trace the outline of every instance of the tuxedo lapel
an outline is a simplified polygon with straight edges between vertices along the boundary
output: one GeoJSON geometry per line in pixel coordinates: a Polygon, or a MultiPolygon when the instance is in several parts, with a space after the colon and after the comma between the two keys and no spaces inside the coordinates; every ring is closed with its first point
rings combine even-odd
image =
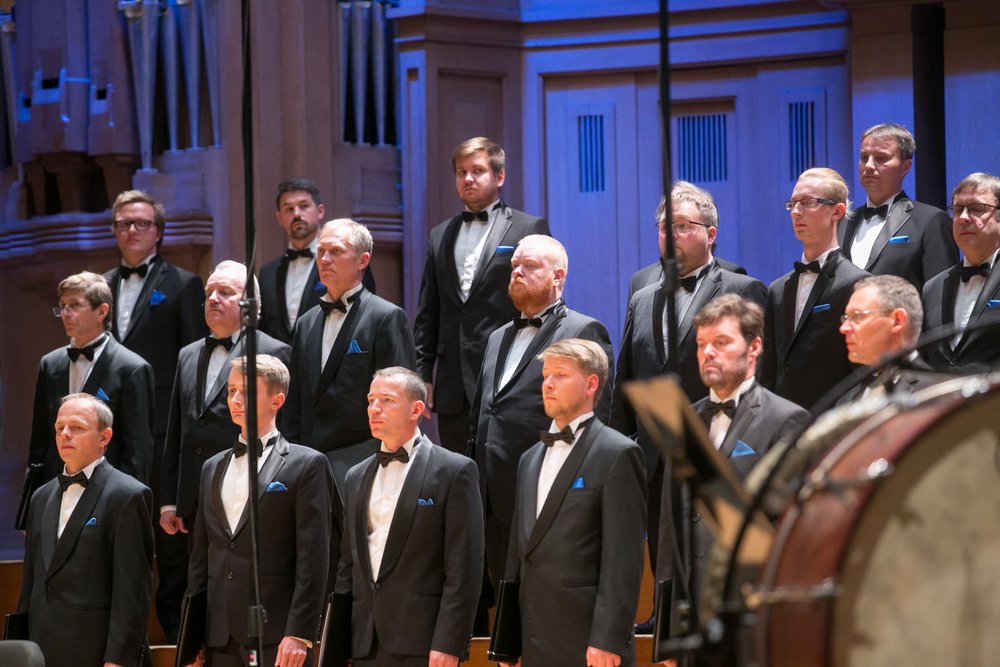
{"type": "MultiPolygon", "coordinates": [[[[228,385],[229,372],[227,372],[231,365],[231,361],[245,354],[246,336],[245,329],[228,352],[225,360],[222,365],[222,369],[212,381],[213,382],[207,394],[207,400],[205,397],[204,385],[198,396],[199,404],[199,414],[202,414],[214,401],[218,394],[224,390],[228,385]]],[[[207,383],[209,379],[202,374],[203,381],[207,383]]],[[[206,363],[205,373],[207,373],[207,361],[206,363]]]]}
{"type": "MultiPolygon", "coordinates": [[[[315,306],[318,301],[319,296],[327,293],[326,288],[319,283],[318,270],[315,260],[313,260],[311,267],[306,283],[303,288],[299,305],[298,317],[301,317],[308,310],[315,306]],[[316,289],[318,284],[320,285],[320,289],[316,289]]],[[[285,320],[287,323],[287,308],[285,314],[285,320]]]]}
{"type": "MultiPolygon", "coordinates": [[[[1000,267],[995,270],[991,270],[973,308],[969,321],[969,325],[973,323],[984,315],[988,304],[993,297],[997,296],[997,292],[1000,291],[1000,267]]],[[[975,336],[979,332],[966,330],[963,332],[958,344],[955,349],[958,350],[966,343],[971,336],[975,336]]],[[[997,334],[990,332],[985,332],[989,335],[994,336],[997,334]]],[[[955,308],[952,305],[952,313],[955,308]]]]}
{"type": "Polygon", "coordinates": [[[55,550],[56,544],[61,501],[61,491],[58,483],[54,483],[49,488],[47,498],[44,504],[41,541],[42,551],[42,562],[45,572],[49,571],[55,550]]]}
{"type": "MultiPolygon", "coordinates": [[[[604,426],[595,419],[591,419],[578,442],[573,445],[572,450],[557,474],[550,489],[543,506],[531,531],[525,552],[527,556],[539,543],[552,524],[572,483],[576,479],[579,469],[586,457],[598,433],[604,426]]],[[[537,495],[536,504],[525,509],[533,515],[537,506],[537,495]]],[[[537,476],[535,476],[534,485],[537,489],[537,476]]],[[[541,455],[544,456],[544,448],[541,455]]]]}
{"type": "Polygon", "coordinates": [[[458,271],[455,259],[455,245],[460,227],[463,223],[461,216],[455,216],[448,224],[443,236],[439,254],[439,261],[444,261],[444,269],[443,273],[445,282],[443,292],[450,292],[461,303],[461,295],[458,277],[458,271]]]}
{"type": "Polygon", "coordinates": [[[165,263],[158,255],[149,266],[149,272],[138,295],[133,309],[127,332],[119,332],[122,342],[128,340],[150,307],[150,299],[153,291],[160,288],[165,278],[167,268],[165,263]]]}
{"type": "Polygon", "coordinates": [[[280,259],[276,272],[276,302],[277,316],[279,321],[278,325],[282,330],[289,331],[286,298],[286,285],[289,263],[287,254],[280,259]]]}
{"type": "MultiPolygon", "coordinates": [[[[285,458],[289,450],[288,444],[283,438],[279,437],[272,446],[272,450],[258,472],[257,481],[257,490],[258,500],[262,502],[269,484],[273,481],[285,463],[285,458]]],[[[234,537],[241,532],[249,519],[249,498],[233,533],[234,537]]]]}
{"type": "Polygon", "coordinates": [[[874,243],[865,268],[870,271],[880,255],[886,247],[889,241],[910,218],[910,212],[913,207],[912,201],[903,196],[893,205],[881,230],[874,243]]]}
{"type": "Polygon", "coordinates": [[[358,557],[367,582],[374,582],[367,539],[368,532],[368,510],[373,483],[379,464],[376,457],[371,457],[362,477],[358,496],[364,502],[358,502],[354,509],[354,516],[350,518],[354,523],[354,534],[358,537],[355,541],[358,546],[358,557]]]}
{"type": "MultiPolygon", "coordinates": [[[[67,522],[61,536],[56,541],[52,559],[46,572],[46,576],[50,577],[61,568],[75,547],[85,523],[93,517],[103,524],[110,523],[113,517],[96,517],[94,510],[105,488],[111,469],[111,465],[105,462],[95,468],[82,495],[67,522]]],[[[57,499],[56,503],[57,509],[61,502],[61,493],[56,493],[57,499]]]]}
{"type": "Polygon", "coordinates": [[[782,358],[790,348],[797,329],[797,323],[795,313],[799,278],[801,274],[793,271],[787,278],[783,287],[782,302],[783,307],[775,311],[777,316],[782,317],[783,321],[776,322],[775,331],[777,338],[777,348],[782,358]],[[785,346],[779,345],[783,341],[785,346]]]}
{"type": "Polygon", "coordinates": [[[490,263],[496,255],[497,248],[512,224],[512,211],[501,202],[500,207],[493,225],[488,234],[481,253],[469,292],[471,298],[482,281],[482,277],[490,263]]]}
{"type": "Polygon", "coordinates": [[[732,421],[719,449],[724,458],[730,457],[737,441],[744,433],[760,407],[760,393],[758,385],[756,383],[741,397],[732,421]]]}
{"type": "Polygon", "coordinates": [[[713,263],[699,288],[696,291],[678,327],[678,348],[690,333],[694,316],[719,292],[721,280],[721,270],[713,260],[713,263]]]}
{"type": "Polygon", "coordinates": [[[526,465],[527,474],[526,474],[523,487],[519,485],[516,491],[523,505],[522,520],[520,531],[525,545],[527,545],[536,524],[537,502],[537,490],[541,467],[546,451],[545,447],[536,448],[532,446],[523,456],[527,458],[526,465]]]}
{"type": "Polygon", "coordinates": [[[567,307],[561,303],[554,308],[551,318],[546,319],[529,343],[508,382],[505,386],[498,388],[498,395],[503,394],[514,385],[517,379],[542,348],[546,347],[563,319],[567,313],[567,307]]]}
{"type": "MultiPolygon", "coordinates": [[[[828,257],[816,279],[808,296],[801,315],[796,323],[793,341],[810,317],[812,308],[816,306],[818,301],[834,278],[836,267],[841,257],[834,250],[828,257]]],[[[793,296],[793,309],[794,307],[794,294],[793,296]]]]}
{"type": "Polygon", "coordinates": [[[220,460],[217,464],[213,476],[211,489],[212,493],[212,511],[214,511],[216,520],[222,528],[225,535],[231,537],[233,534],[230,528],[228,519],[222,499],[222,483],[225,472],[233,455],[231,449],[220,460]]]}
{"type": "Polygon", "coordinates": [[[500,390],[500,383],[512,342],[518,331],[511,325],[507,325],[502,338],[499,348],[497,361],[493,369],[493,396],[496,397],[500,390]]]}
{"type": "MultiPolygon", "coordinates": [[[[370,295],[363,287],[357,294],[351,308],[347,314],[332,348],[315,390],[314,396],[317,403],[323,396],[327,388],[336,376],[342,361],[348,349],[350,341],[354,339],[354,333],[368,303],[370,295]]],[[[318,349],[322,351],[322,328],[320,328],[320,345],[318,349]]],[[[320,320],[325,325],[325,318],[321,314],[320,320]]]]}
{"type": "Polygon", "coordinates": [[[851,259],[851,250],[856,233],[863,215],[863,211],[864,207],[859,207],[854,209],[844,225],[839,225],[837,233],[840,246],[845,257],[851,259]]]}
{"type": "Polygon", "coordinates": [[[954,311],[957,292],[960,281],[960,269],[961,265],[956,265],[949,270],[943,282],[941,305],[942,310],[941,315],[941,321],[942,325],[951,325],[954,321],[954,311]]]}
{"type": "Polygon", "coordinates": [[[399,560],[408,537],[418,505],[419,493],[423,488],[433,444],[421,437],[421,444],[415,448],[413,457],[409,463],[410,469],[407,473],[394,510],[380,566],[379,579],[384,579],[399,560]]]}
{"type": "Polygon", "coordinates": [[[663,333],[663,322],[666,297],[665,290],[661,285],[661,288],[656,290],[653,295],[651,323],[652,330],[651,333],[656,356],[662,371],[666,364],[665,344],[663,333]]]}
{"type": "Polygon", "coordinates": [[[93,395],[97,395],[107,377],[115,356],[121,346],[110,334],[104,349],[94,364],[89,375],[80,390],[93,395]]]}

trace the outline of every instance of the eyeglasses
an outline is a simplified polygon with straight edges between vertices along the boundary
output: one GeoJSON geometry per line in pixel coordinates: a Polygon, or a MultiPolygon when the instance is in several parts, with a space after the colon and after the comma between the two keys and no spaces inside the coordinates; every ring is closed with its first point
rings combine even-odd
{"type": "Polygon", "coordinates": [[[785,208],[790,211],[794,209],[796,205],[800,205],[803,209],[814,209],[821,205],[836,205],[837,202],[833,200],[825,198],[809,197],[804,197],[797,200],[789,200],[785,202],[785,208]]]}
{"type": "Polygon", "coordinates": [[[72,312],[74,314],[87,307],[93,307],[89,302],[73,302],[75,303],[61,304],[51,309],[56,318],[61,318],[62,314],[66,312],[72,312]]]}
{"type": "Polygon", "coordinates": [[[128,231],[130,227],[134,225],[137,231],[145,231],[155,222],[144,219],[136,219],[134,220],[115,220],[112,225],[114,230],[117,232],[124,232],[128,231]]]}
{"type": "Polygon", "coordinates": [[[995,210],[1000,209],[1000,207],[982,202],[974,202],[963,205],[956,205],[948,206],[948,210],[953,218],[960,218],[966,210],[971,217],[981,218],[989,214],[991,210],[995,210]]]}
{"type": "Polygon", "coordinates": [[[882,309],[875,309],[873,310],[857,310],[851,313],[846,313],[841,315],[840,320],[842,324],[850,321],[852,325],[858,325],[870,315],[877,313],[885,316],[889,311],[882,309]]]}
{"type": "MultiPolygon", "coordinates": [[[[700,227],[707,228],[711,226],[705,223],[686,220],[681,220],[672,223],[672,227],[675,233],[682,235],[687,235],[695,232],[700,227]]],[[[660,234],[665,234],[667,230],[666,222],[659,222],[655,224],[660,234]]]]}

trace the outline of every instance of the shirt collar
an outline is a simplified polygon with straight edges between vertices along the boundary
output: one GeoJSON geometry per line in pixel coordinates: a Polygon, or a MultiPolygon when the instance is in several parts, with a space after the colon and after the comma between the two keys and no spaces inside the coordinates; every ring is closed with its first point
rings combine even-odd
{"type": "Polygon", "coordinates": [[[124,266],[131,268],[136,268],[140,266],[147,265],[151,265],[157,256],[156,251],[134,266],[130,266],[123,258],[121,263],[123,267],[124,266]]]}
{"type": "MultiPolygon", "coordinates": [[[[105,459],[104,455],[100,457],[89,464],[82,469],[83,474],[85,475],[88,480],[92,477],[93,473],[97,466],[101,464],[105,459]]],[[[64,463],[63,470],[63,474],[69,475],[64,463]]]]}
{"type": "MultiPolygon", "coordinates": [[[[257,438],[265,444],[264,451],[272,444],[271,442],[272,438],[274,438],[280,435],[279,430],[273,430],[257,438]]],[[[241,431],[238,437],[239,441],[244,444],[246,444],[246,441],[241,431]]]]}
{"type": "MultiPolygon", "coordinates": [[[[340,300],[345,301],[360,291],[363,287],[363,282],[359,282],[358,284],[344,292],[340,299],[340,300]]],[[[334,302],[327,291],[320,299],[327,302],[334,302]]]]}
{"type": "Polygon", "coordinates": [[[92,340],[88,341],[82,345],[77,345],[71,337],[70,344],[70,348],[84,348],[96,343],[95,349],[95,353],[103,349],[107,342],[108,331],[104,331],[92,340]]]}
{"type": "MultiPolygon", "coordinates": [[[[413,451],[418,444],[422,434],[418,429],[412,438],[411,438],[402,445],[402,448],[406,451],[408,455],[412,457],[413,451]]],[[[385,447],[384,443],[380,443],[380,447],[381,451],[387,452],[391,451],[385,447]]]]}
{"type": "MultiPolygon", "coordinates": [[[[993,266],[996,261],[997,257],[1000,252],[1000,247],[984,261],[989,265],[991,271],[993,266]]],[[[967,259],[963,257],[962,265],[967,267],[972,266],[967,259]]]]}
{"type": "MultiPolygon", "coordinates": [[[[554,310],[556,305],[560,303],[562,297],[557,297],[555,301],[552,302],[540,311],[537,317],[544,318],[552,314],[554,310]]],[[[522,311],[521,316],[525,318],[529,318],[529,315],[528,315],[522,311]]]]}
{"type": "Polygon", "coordinates": [[[874,204],[869,196],[866,200],[866,207],[873,208],[877,208],[882,205],[889,207],[893,204],[903,191],[899,191],[886,199],[879,204],[874,204]]]}
{"type": "MultiPolygon", "coordinates": [[[[839,250],[839,246],[835,246],[820,254],[816,260],[819,264],[821,268],[824,266],[831,253],[835,250],[839,250]]],[[[805,256],[803,251],[803,253],[801,256],[801,261],[804,263],[809,263],[805,256]]]]}
{"type": "MultiPolygon", "coordinates": [[[[498,198],[492,202],[482,210],[492,214],[495,208],[497,208],[500,202],[500,198],[498,198]]],[[[466,205],[463,209],[464,211],[473,212],[466,205]]]]}
{"type": "MultiPolygon", "coordinates": [[[[574,435],[574,442],[578,434],[578,430],[581,423],[593,417],[595,412],[591,411],[574,418],[569,424],[569,426],[574,435]]],[[[557,426],[556,422],[553,420],[550,425],[549,432],[556,433],[560,430],[557,426]]]]}
{"type": "Polygon", "coordinates": [[[713,263],[713,257],[709,254],[708,262],[679,277],[684,278],[693,275],[698,278],[702,278],[702,272],[713,263]]]}
{"type": "MultiPolygon", "coordinates": [[[[735,408],[738,405],[741,398],[753,385],[756,379],[752,376],[740,384],[736,391],[724,400],[732,400],[735,408]]],[[[717,403],[723,403],[714,389],[710,389],[709,396],[710,400],[717,403]]]]}

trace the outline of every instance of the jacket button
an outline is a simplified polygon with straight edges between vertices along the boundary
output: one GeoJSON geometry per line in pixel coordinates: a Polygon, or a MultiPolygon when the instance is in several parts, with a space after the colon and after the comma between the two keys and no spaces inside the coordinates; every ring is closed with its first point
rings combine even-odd
{"type": "Polygon", "coordinates": [[[375,590],[381,590],[382,586],[382,583],[380,582],[375,582],[374,586],[375,590]]]}
{"type": "Polygon", "coordinates": [[[231,541],[228,546],[229,549],[231,550],[236,548],[236,543],[233,541],[231,541]]]}
{"type": "Polygon", "coordinates": [[[201,455],[202,453],[202,449],[199,447],[200,448],[196,448],[195,453],[197,455],[201,455]]]}
{"type": "Polygon", "coordinates": [[[228,581],[233,581],[234,579],[234,574],[232,571],[228,571],[226,577],[228,581]]]}
{"type": "Polygon", "coordinates": [[[701,518],[699,513],[697,512],[693,512],[692,515],[692,523],[696,523],[700,522],[701,518]]]}
{"type": "Polygon", "coordinates": [[[786,375],[790,373],[791,373],[791,368],[789,365],[785,365],[787,366],[784,366],[784,372],[786,375]]]}
{"type": "Polygon", "coordinates": [[[489,409],[489,414],[494,415],[498,414],[497,413],[497,409],[495,406],[491,406],[490,411],[489,409]]]}
{"type": "Polygon", "coordinates": [[[205,424],[205,419],[203,418],[199,418],[198,423],[199,426],[204,426],[205,424]]]}

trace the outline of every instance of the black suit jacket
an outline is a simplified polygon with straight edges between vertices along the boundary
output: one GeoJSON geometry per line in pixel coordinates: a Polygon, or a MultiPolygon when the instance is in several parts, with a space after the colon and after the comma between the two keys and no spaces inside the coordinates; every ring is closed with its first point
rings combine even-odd
{"type": "Polygon", "coordinates": [[[22,581],[18,611],[29,613],[29,638],[40,645],[48,667],[76,667],[82,665],[101,665],[105,661],[134,667],[142,664],[141,656],[145,645],[152,579],[153,537],[150,518],[152,499],[150,489],[105,462],[96,467],[60,538],[56,539],[62,493],[57,479],[45,484],[31,497],[22,581]]]}
{"type": "Polygon", "coordinates": [[[540,431],[547,430],[553,420],[545,414],[542,398],[542,362],[535,357],[558,340],[580,338],[594,341],[601,345],[608,357],[609,375],[595,409],[595,416],[606,419],[610,409],[614,359],[609,335],[603,324],[592,318],[572,310],[560,301],[533,338],[508,383],[502,387],[498,386],[516,330],[510,322],[490,334],[472,412],[472,426],[474,430],[474,455],[479,467],[479,478],[483,496],[494,513],[508,526],[513,515],[518,462],[523,454],[538,441],[540,431]]]}
{"type": "Polygon", "coordinates": [[[519,582],[522,637],[522,664],[526,667],[583,664],[587,645],[620,655],[623,667],[636,664],[633,627],[643,571],[646,506],[646,484],[642,452],[634,442],[594,418],[589,422],[556,476],[540,514],[536,518],[538,479],[546,448],[540,441],[521,458],[518,469],[517,498],[505,579],[519,582]]]}
{"type": "MultiPolygon", "coordinates": [[[[658,283],[641,288],[630,300],[625,322],[616,373],[616,382],[612,401],[611,426],[623,433],[637,436],[646,457],[646,470],[651,476],[655,470],[659,453],[643,427],[639,424],[622,388],[624,382],[662,375],[667,370],[662,326],[667,294],[658,283]]],[[[696,331],[692,324],[693,318],[705,305],[718,296],[732,293],[764,306],[767,291],[761,282],[753,278],[724,270],[713,262],[707,275],[703,278],[685,315],[678,325],[678,364],[679,383],[689,399],[693,401],[707,395],[708,391],[701,381],[697,361],[696,331]]]]}
{"type": "MultiPolygon", "coordinates": [[[[295,330],[290,368],[291,384],[284,412],[283,432],[291,439],[335,457],[338,449],[371,439],[367,415],[367,395],[374,372],[379,369],[394,366],[415,367],[413,340],[406,314],[397,306],[363,289],[357,295],[334,344],[325,367],[321,367],[322,339],[325,317],[321,308],[317,306],[300,318],[295,330]],[[351,342],[356,342],[356,351],[351,351],[351,342]]],[[[352,465],[374,451],[374,445],[366,455],[351,461],[352,465]]]]}
{"type": "Polygon", "coordinates": [[[448,451],[422,436],[413,454],[392,519],[377,580],[373,575],[368,543],[369,496],[379,464],[375,455],[353,467],[347,475],[343,549],[338,571],[337,592],[353,596],[352,625],[352,657],[363,658],[372,652],[376,635],[381,646],[392,655],[426,657],[432,649],[466,659],[482,581],[484,532],[476,466],[469,458],[448,451]]]}
{"type": "MultiPolygon", "coordinates": [[[[104,452],[110,465],[144,482],[149,476],[153,452],[152,424],[153,420],[153,373],[149,364],[136,354],[109,337],[104,349],[83,386],[82,391],[99,397],[111,408],[114,416],[113,436],[104,452]]],[[[43,481],[50,480],[63,470],[63,465],[55,445],[54,428],[62,397],[69,393],[69,360],[65,346],[49,352],[41,359],[36,383],[29,457],[31,463],[44,463],[43,481]]]]}
{"type": "MultiPolygon", "coordinates": [[[[331,469],[325,457],[311,449],[289,443],[280,437],[259,472],[258,484],[260,540],[259,559],[261,604],[268,612],[268,621],[264,626],[263,644],[276,645],[285,635],[312,641],[316,638],[324,603],[329,563],[331,528],[331,499],[334,493],[331,469]]],[[[247,610],[250,603],[251,567],[251,530],[248,524],[249,507],[245,508],[234,532],[230,530],[221,498],[222,480],[233,454],[229,449],[212,457],[204,465],[201,478],[201,502],[197,511],[188,571],[188,593],[208,586],[207,646],[222,647],[232,638],[241,645],[247,645],[247,610]]]]}
{"type": "Polygon", "coordinates": [[[836,402],[837,407],[865,397],[864,392],[869,389],[883,388],[885,392],[899,398],[908,396],[915,392],[950,378],[949,374],[935,372],[915,351],[910,358],[902,361],[897,365],[884,370],[877,375],[870,375],[856,385],[847,390],[836,402]]]}
{"type": "MultiPolygon", "coordinates": [[[[240,427],[232,422],[227,402],[227,382],[229,374],[229,361],[245,354],[245,330],[229,353],[219,376],[212,386],[209,401],[204,399],[204,383],[208,360],[201,361],[202,354],[206,352],[205,339],[191,343],[180,351],[169,411],[169,420],[165,442],[158,500],[161,505],[177,505],[177,515],[187,520],[194,518],[198,500],[199,480],[204,461],[231,446],[240,433],[240,427]]],[[[276,356],[286,364],[290,364],[290,347],[263,333],[257,332],[257,353],[276,356]]]]}
{"type": "MultiPolygon", "coordinates": [[[[261,266],[260,276],[261,308],[259,329],[273,338],[288,344],[292,344],[293,328],[288,326],[288,318],[286,302],[286,281],[289,260],[284,254],[261,266]]],[[[313,262],[301,296],[300,306],[296,322],[311,309],[319,304],[321,297],[327,293],[326,287],[320,282],[315,261],[313,262]]],[[[365,269],[363,281],[364,287],[374,294],[376,290],[374,278],[369,267],[365,269]]]]}
{"type": "Polygon", "coordinates": [[[418,373],[428,382],[434,382],[434,410],[445,415],[457,415],[465,403],[472,404],[487,339],[494,330],[516,314],[508,294],[512,254],[521,238],[533,234],[550,234],[547,221],[511,208],[501,202],[501,208],[486,240],[467,300],[462,303],[454,254],[454,246],[462,220],[460,215],[438,225],[431,229],[414,328],[418,373]]]}
{"type": "MultiPolygon", "coordinates": [[[[985,322],[998,324],[977,330],[965,330],[957,345],[952,349],[951,338],[931,345],[924,350],[925,359],[935,370],[954,373],[979,373],[996,370],[1000,361],[1000,289],[1000,272],[995,263],[973,308],[968,326],[985,322]]],[[[961,265],[957,264],[928,281],[923,290],[924,316],[924,331],[929,332],[940,326],[954,324],[954,306],[958,287],[961,281],[961,265]]]]}
{"type": "MultiPolygon", "coordinates": [[[[920,290],[926,281],[958,262],[959,254],[952,233],[952,220],[946,212],[932,206],[909,199],[905,193],[901,193],[891,210],[887,220],[876,240],[864,270],[873,275],[897,275],[909,281],[920,290]]],[[[844,256],[850,259],[852,245],[861,221],[864,206],[853,209],[846,222],[838,226],[838,237],[844,256]]]]}
{"type": "MultiPolygon", "coordinates": [[[[115,308],[109,315],[112,323],[112,333],[118,341],[147,361],[153,369],[154,391],[153,433],[159,440],[166,432],[171,389],[176,370],[178,354],[181,348],[208,333],[204,318],[204,289],[201,279],[193,273],[172,265],[157,257],[151,266],[138,297],[127,332],[119,332],[115,308]]],[[[117,306],[120,278],[120,267],[103,274],[109,284],[117,306]]]]}
{"type": "MultiPolygon", "coordinates": [[[[633,274],[630,280],[629,295],[630,301],[635,292],[648,285],[655,284],[659,284],[663,278],[663,269],[662,264],[659,260],[640,269],[633,274]]],[[[743,275],[747,275],[747,270],[743,267],[734,263],[719,257],[714,257],[716,263],[723,269],[735,273],[743,275]]]]}
{"type": "MultiPolygon", "coordinates": [[[[730,426],[719,449],[740,479],[745,479],[750,470],[772,446],[786,436],[796,435],[809,423],[810,415],[806,410],[755,383],[740,399],[730,426]]],[[[696,604],[700,599],[704,576],[713,543],[712,536],[691,504],[689,495],[678,485],[670,474],[665,474],[660,510],[661,524],[655,571],[658,579],[672,579],[677,576],[674,558],[675,550],[672,541],[678,541],[678,549],[685,559],[685,568],[689,575],[688,583],[696,604]]],[[[694,404],[695,411],[701,416],[709,399],[705,397],[694,404]]],[[[675,581],[674,590],[674,602],[679,599],[680,587],[675,581]]],[[[672,604],[671,611],[676,613],[676,606],[672,604]]]]}
{"type": "Polygon", "coordinates": [[[759,366],[759,378],[762,385],[779,395],[809,409],[828,391],[850,374],[855,366],[848,361],[845,339],[839,331],[840,319],[853,292],[854,283],[870,275],[854,265],[835,249],[829,255],[812,288],[803,310],[803,316],[797,326],[794,315],[798,274],[793,271],[775,280],[769,287],[765,319],[764,347],[759,366]]]}

